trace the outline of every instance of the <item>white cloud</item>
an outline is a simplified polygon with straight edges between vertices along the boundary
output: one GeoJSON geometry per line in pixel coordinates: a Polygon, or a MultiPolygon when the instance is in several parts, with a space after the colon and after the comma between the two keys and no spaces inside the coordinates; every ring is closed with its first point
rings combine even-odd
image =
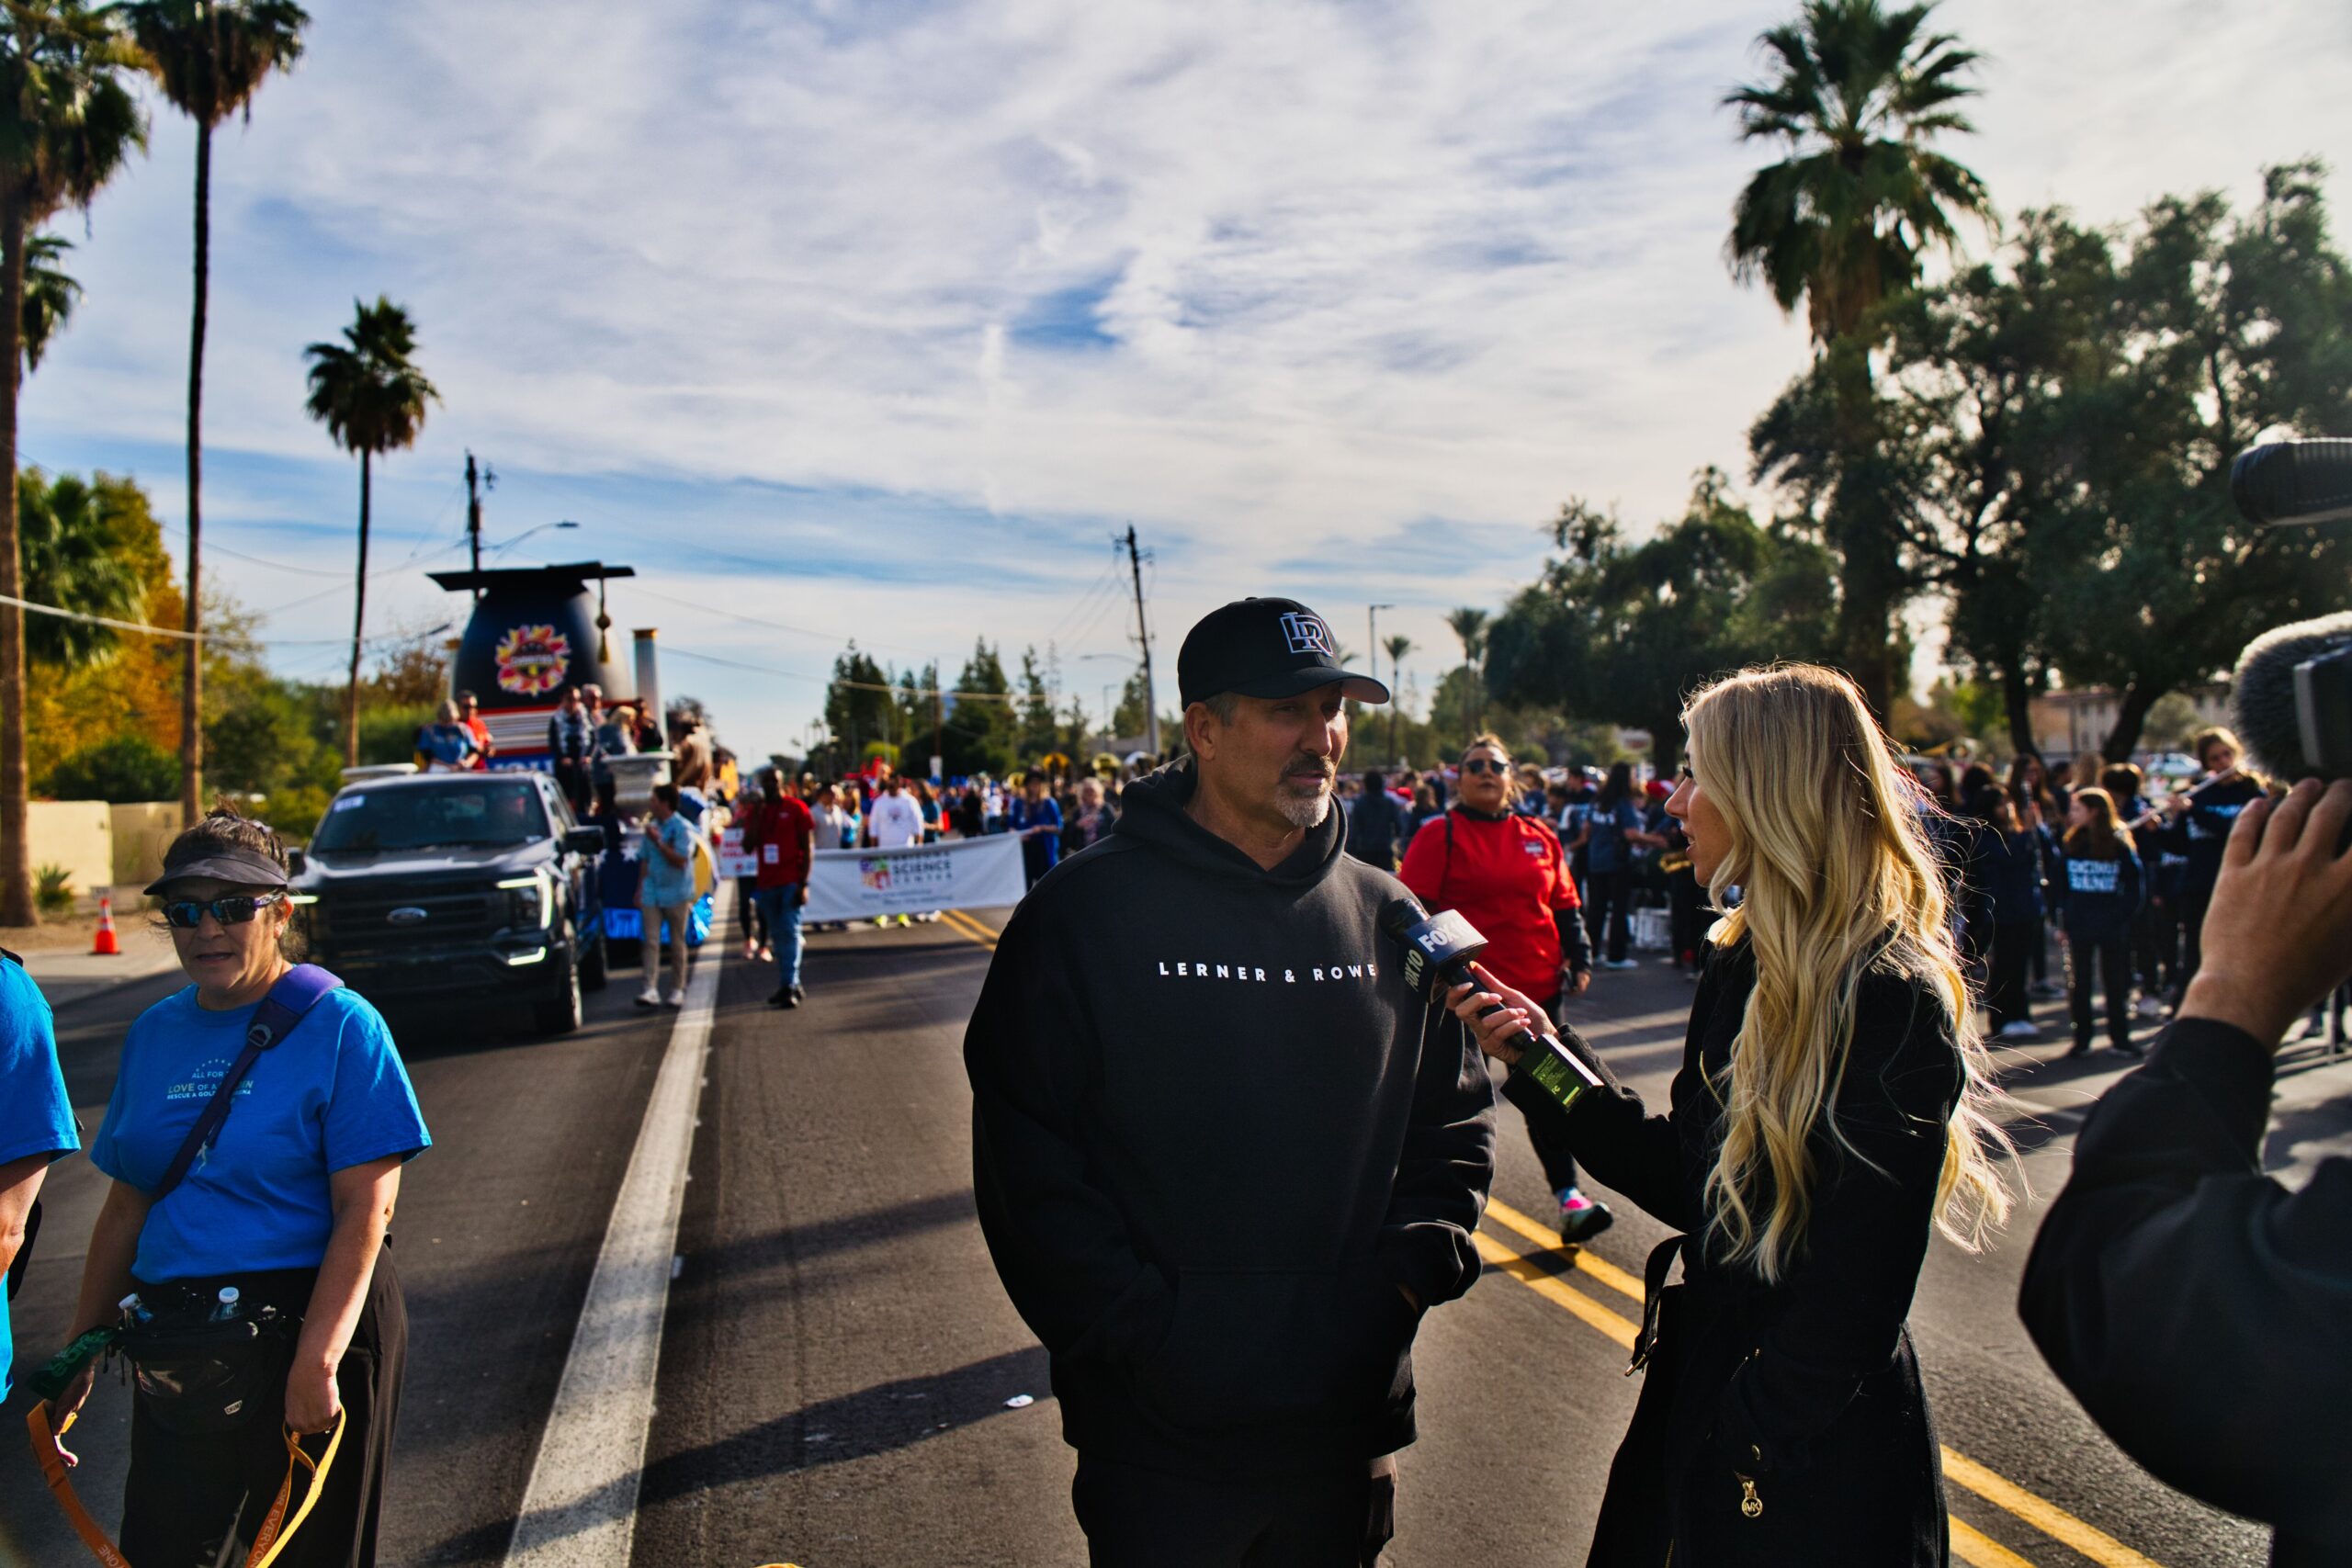
{"type": "MultiPolygon", "coordinates": [[[[1748,43],[1785,6],[1118,4],[1011,0],[937,6],[408,3],[319,6],[308,59],[219,138],[208,438],[222,455],[207,508],[234,544],[240,518],[315,517],[316,545],[272,544],[300,565],[340,562],[351,477],[300,413],[301,346],[347,320],[351,296],[386,291],[413,308],[444,398],[417,452],[392,459],[386,526],[433,527],[467,446],[510,472],[493,504],[501,528],[578,514],[596,552],[652,569],[680,540],[775,564],[772,578],[693,578],[719,605],[840,630],[917,623],[953,661],[974,637],[1038,638],[1101,569],[1094,539],[1130,517],[1157,545],[1164,662],[1193,616],[1235,592],[1312,586],[1343,626],[1375,592],[1425,649],[1452,646],[1437,614],[1453,603],[1497,603],[1541,558],[1540,523],[1571,492],[1619,502],[1636,522],[1671,512],[1702,463],[1741,468],[1745,425],[1804,357],[1803,333],[1725,274],[1720,250],[1731,197],[1754,164],[1716,100],[1758,66],[1748,43]],[[873,553],[939,568],[920,586],[806,572],[873,553]]],[[[2245,193],[2260,163],[2315,151],[2351,163],[2336,96],[2352,58],[2352,14],[2270,6],[1951,0],[1939,20],[1988,53],[1977,136],[1958,147],[2008,209],[2062,198],[2096,221],[2121,220],[2157,192],[2218,184],[2245,193]]],[[[133,452],[173,516],[186,333],[187,127],[162,111],[152,156],[102,198],[75,264],[90,297],[30,390],[28,440],[62,452],[133,452]]],[[[732,705],[757,749],[797,733],[815,692],[797,681],[747,688],[732,705]]],[[[334,635],[332,600],[281,617],[286,636],[334,635]]],[[[753,632],[718,620],[702,640],[760,662],[753,632]]],[[[254,604],[300,582],[223,570],[254,604]]],[[[391,584],[388,604],[430,614],[435,592],[391,584]]],[[[1076,654],[1119,647],[1107,620],[1076,654]]]]}

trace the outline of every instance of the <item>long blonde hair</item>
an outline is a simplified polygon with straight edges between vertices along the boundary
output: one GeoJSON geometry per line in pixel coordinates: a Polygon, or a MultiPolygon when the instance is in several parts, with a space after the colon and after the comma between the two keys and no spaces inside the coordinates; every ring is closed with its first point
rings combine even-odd
{"type": "MultiPolygon", "coordinates": [[[[1951,929],[1943,881],[1919,815],[1933,807],[1905,787],[1893,750],[1849,679],[1820,665],[1785,664],[1745,670],[1698,693],[1683,711],[1696,781],[1725,821],[1729,843],[1709,882],[1716,905],[1736,885],[1743,901],[1710,935],[1719,947],[1749,938],[1758,975],[1728,1067],[1714,1082],[1725,1135],[1703,1189],[1710,1230],[1768,1280],[1776,1280],[1802,1245],[1817,1174],[1808,1139],[1838,1094],[1852,1043],[1858,988],[1866,970],[1890,964],[1928,979],[1948,1008],[1962,1071],[1962,1089],[1950,1120],[1938,1192],[1938,1228],[1970,1251],[2007,1214],[2011,1199],[1992,1151],[2011,1146],[1988,1111],[1999,1096],[1951,929]]],[[[1830,1136],[1860,1157],[1831,1117],[1830,1136]]]]}

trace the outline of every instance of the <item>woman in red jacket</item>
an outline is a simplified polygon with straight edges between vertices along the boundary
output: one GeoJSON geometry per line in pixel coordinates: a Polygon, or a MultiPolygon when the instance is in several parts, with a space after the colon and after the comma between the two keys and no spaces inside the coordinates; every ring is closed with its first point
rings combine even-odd
{"type": "MultiPolygon", "coordinates": [[[[1557,1019],[1562,1000],[1585,990],[1593,966],[1576,886],[1557,836],[1542,818],[1516,814],[1511,807],[1519,784],[1508,750],[1497,737],[1484,734],[1470,743],[1461,758],[1457,799],[1452,809],[1420,826],[1409,845],[1398,876],[1430,910],[1456,909],[1490,942],[1481,962],[1557,1019]]],[[[1562,1239],[1574,1245],[1599,1234],[1613,1222],[1610,1209],[1582,1194],[1566,1134],[1566,1114],[1541,1091],[1526,1092],[1515,1076],[1503,1091],[1525,1114],[1532,1145],[1559,1202],[1562,1239]]]]}

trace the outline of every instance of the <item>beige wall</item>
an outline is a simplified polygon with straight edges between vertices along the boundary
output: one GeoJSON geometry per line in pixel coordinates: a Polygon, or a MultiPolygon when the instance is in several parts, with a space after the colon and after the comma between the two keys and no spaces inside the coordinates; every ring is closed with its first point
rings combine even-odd
{"type": "Polygon", "coordinates": [[[37,875],[41,867],[52,864],[65,866],[76,896],[103,890],[115,881],[110,807],[106,802],[35,800],[29,803],[28,835],[31,864],[37,875]]]}
{"type": "Polygon", "coordinates": [[[109,807],[113,840],[112,879],[115,884],[143,886],[161,874],[163,853],[180,829],[180,807],[177,802],[120,803],[109,807]]]}

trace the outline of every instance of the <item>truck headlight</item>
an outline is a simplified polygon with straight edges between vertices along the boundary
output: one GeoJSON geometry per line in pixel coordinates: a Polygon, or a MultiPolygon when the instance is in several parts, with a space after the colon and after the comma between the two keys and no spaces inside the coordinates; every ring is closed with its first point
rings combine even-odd
{"type": "Polygon", "coordinates": [[[510,903],[510,924],[516,927],[536,927],[544,931],[551,926],[555,901],[554,881],[550,874],[543,867],[529,874],[503,880],[497,886],[508,893],[510,903]]]}

